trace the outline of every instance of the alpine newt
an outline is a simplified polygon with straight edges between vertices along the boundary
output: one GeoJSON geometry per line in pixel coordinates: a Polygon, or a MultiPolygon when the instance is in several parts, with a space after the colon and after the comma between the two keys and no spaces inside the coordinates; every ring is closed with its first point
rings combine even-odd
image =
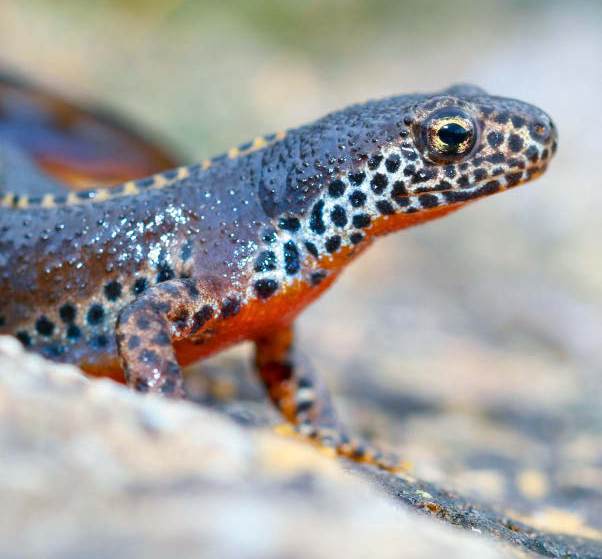
{"type": "Polygon", "coordinates": [[[392,468],[394,464],[356,440],[349,438],[337,420],[324,385],[310,369],[299,367],[293,355],[293,323],[298,314],[332,284],[344,267],[381,235],[443,216],[485,196],[509,189],[541,175],[556,150],[557,134],[551,119],[538,108],[520,101],[489,95],[475,86],[460,85],[434,94],[402,95],[351,106],[299,128],[259,138],[197,165],[176,168],[116,186],[81,191],[66,188],[56,179],[68,176],[69,160],[51,180],[36,168],[36,153],[0,129],[5,152],[15,149],[0,177],[0,333],[15,335],[25,346],[53,360],[77,364],[87,373],[125,380],[134,390],[184,397],[181,367],[243,340],[255,341],[255,366],[273,402],[300,435],[334,448],[340,454],[392,468]],[[20,180],[19,166],[27,167],[27,181],[20,180]]]}

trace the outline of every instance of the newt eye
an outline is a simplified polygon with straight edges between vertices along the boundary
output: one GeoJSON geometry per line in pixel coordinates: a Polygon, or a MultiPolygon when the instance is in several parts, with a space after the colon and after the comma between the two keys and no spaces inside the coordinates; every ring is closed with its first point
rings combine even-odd
{"type": "Polygon", "coordinates": [[[470,152],[475,143],[476,135],[476,126],[472,117],[468,112],[460,109],[446,107],[434,112],[419,125],[419,138],[426,156],[435,162],[446,163],[460,159],[470,152]]]}

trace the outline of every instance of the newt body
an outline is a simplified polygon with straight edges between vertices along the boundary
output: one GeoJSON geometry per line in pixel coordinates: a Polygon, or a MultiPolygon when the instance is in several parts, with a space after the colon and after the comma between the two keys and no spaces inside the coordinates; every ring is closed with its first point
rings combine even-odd
{"type": "Polygon", "coordinates": [[[180,367],[244,339],[257,342],[256,366],[274,402],[302,434],[327,442],[344,454],[362,458],[367,451],[343,434],[317,376],[296,368],[292,352],[292,325],[298,313],[328,287],[346,265],[380,235],[442,216],[479,198],[513,187],[542,174],[556,149],[556,129],[547,115],[529,104],[488,95],[473,86],[456,86],[438,94],[399,96],[352,106],[301,128],[258,139],[200,165],[178,168],[110,189],[44,194],[37,190],[0,193],[0,333],[13,333],[29,348],[55,360],[76,363],[89,373],[124,377],[131,387],[181,397],[183,390],[180,367]]]}

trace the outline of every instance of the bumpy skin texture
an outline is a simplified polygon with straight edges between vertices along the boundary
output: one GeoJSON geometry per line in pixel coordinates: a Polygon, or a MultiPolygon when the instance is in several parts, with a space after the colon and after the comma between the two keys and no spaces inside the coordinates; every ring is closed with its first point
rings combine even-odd
{"type": "Polygon", "coordinates": [[[0,332],[14,334],[28,347],[56,360],[74,362],[89,372],[118,377],[123,369],[128,383],[139,390],[183,396],[180,366],[244,339],[257,341],[257,367],[273,400],[302,434],[328,442],[343,454],[387,465],[382,457],[348,439],[336,421],[324,390],[313,373],[301,373],[293,364],[291,326],[297,314],[334,280],[343,267],[378,235],[445,215],[472,201],[527,181],[542,173],[556,149],[556,131],[548,115],[529,104],[488,95],[473,86],[456,86],[438,94],[399,96],[352,106],[295,130],[261,138],[197,166],[170,171],[111,189],[43,196],[23,190],[5,195],[0,206],[0,332]],[[465,152],[442,156],[429,143],[429,121],[450,111],[461,111],[447,123],[471,123],[472,139],[465,152]]]}

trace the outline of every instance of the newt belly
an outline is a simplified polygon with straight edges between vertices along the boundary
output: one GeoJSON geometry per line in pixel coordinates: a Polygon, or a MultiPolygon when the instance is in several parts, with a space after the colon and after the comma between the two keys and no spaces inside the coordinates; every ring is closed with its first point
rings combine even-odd
{"type": "MultiPolygon", "coordinates": [[[[78,176],[70,185],[82,183],[82,165],[71,173],[68,156],[53,168],[41,153],[57,147],[35,148],[4,133],[0,109],[0,152],[10,164],[0,169],[0,333],[13,334],[30,349],[54,360],[75,363],[90,373],[123,379],[134,388],[178,397],[184,394],[180,367],[245,339],[256,342],[256,367],[273,400],[302,434],[330,441],[342,454],[365,455],[343,435],[316,376],[296,370],[292,350],[292,325],[298,313],[330,286],[343,268],[378,236],[440,217],[478,199],[516,186],[542,174],[556,149],[556,131],[550,118],[539,109],[519,101],[491,96],[473,86],[457,86],[437,94],[399,96],[352,106],[297,129],[262,137],[198,165],[181,167],[136,180],[141,165],[128,165],[127,151],[122,152],[121,175],[128,170],[132,179],[117,186],[78,191],[65,187],[65,176],[78,176]]],[[[130,137],[130,149],[148,154],[156,149],[130,137]]],[[[77,118],[98,119],[74,108],[77,118]]]]}

